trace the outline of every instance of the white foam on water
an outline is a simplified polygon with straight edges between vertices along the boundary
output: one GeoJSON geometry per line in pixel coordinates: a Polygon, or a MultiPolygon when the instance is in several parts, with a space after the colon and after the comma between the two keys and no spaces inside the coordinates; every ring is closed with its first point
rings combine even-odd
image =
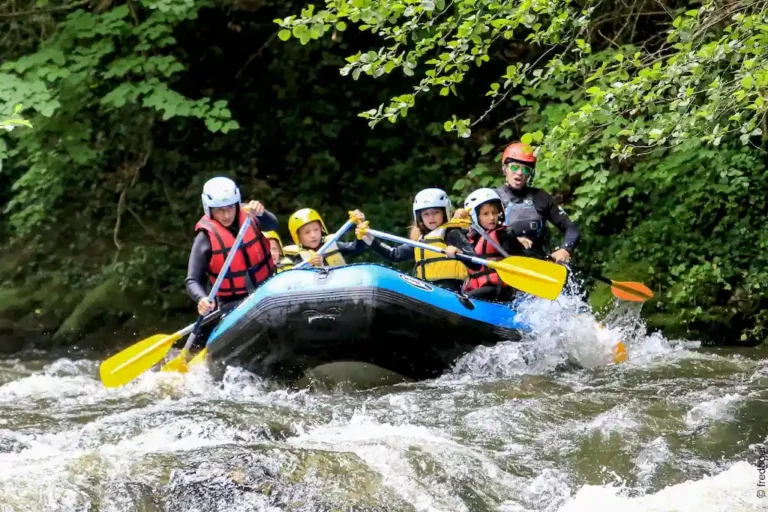
{"type": "Polygon", "coordinates": [[[741,460],[726,470],[714,476],[708,476],[696,481],[688,481],[667,487],[655,493],[636,497],[629,496],[630,489],[620,485],[588,485],[581,487],[569,501],[558,512],[650,512],[752,512],[765,511],[768,506],[768,498],[758,498],[757,493],[758,472],[756,467],[741,460]]]}
{"type": "Polygon", "coordinates": [[[655,473],[660,465],[666,463],[671,459],[672,455],[668,442],[662,437],[658,437],[646,445],[633,460],[637,470],[637,477],[639,482],[646,486],[650,485],[655,473]]]}
{"type": "Polygon", "coordinates": [[[723,421],[732,417],[735,410],[735,405],[744,400],[746,397],[736,394],[725,394],[727,395],[699,403],[687,412],[685,420],[686,426],[692,429],[698,428],[719,421],[723,421]]]}
{"type": "Polygon", "coordinates": [[[498,467],[496,463],[478,451],[462,445],[440,433],[426,427],[408,424],[395,425],[379,422],[364,413],[356,414],[348,421],[305,429],[297,426],[298,436],[287,440],[288,444],[305,449],[319,449],[354,453],[370,467],[381,475],[384,484],[419,511],[472,512],[449,482],[459,482],[470,487],[477,493],[482,493],[482,487],[493,484],[495,493],[510,494],[519,494],[525,486],[524,480],[512,476],[498,467]],[[445,477],[420,475],[435,463],[445,477]]]}
{"type": "Polygon", "coordinates": [[[480,347],[456,361],[449,375],[451,379],[480,378],[506,378],[523,374],[547,373],[559,368],[572,367],[591,369],[615,365],[614,356],[617,345],[621,342],[626,347],[628,356],[626,366],[645,366],[676,352],[687,358],[695,354],[694,350],[700,347],[700,343],[666,339],[659,333],[646,334],[644,325],[639,315],[641,304],[633,303],[620,303],[600,322],[584,298],[574,286],[553,301],[529,297],[516,305],[519,320],[530,327],[520,342],[509,342],[499,343],[491,347],[480,347]]]}

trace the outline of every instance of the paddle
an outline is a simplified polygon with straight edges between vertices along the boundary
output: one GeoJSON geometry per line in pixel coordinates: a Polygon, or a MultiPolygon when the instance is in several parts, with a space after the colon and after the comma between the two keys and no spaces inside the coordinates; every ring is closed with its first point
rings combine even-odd
{"type": "MultiPolygon", "coordinates": [[[[196,322],[182,329],[171,335],[158,334],[145,339],[133,345],[104,361],[100,366],[100,377],[106,387],[115,387],[123,385],[131,381],[163,359],[175,342],[187,334],[192,333],[180,356],[186,368],[186,357],[188,350],[204,321],[220,314],[215,312],[205,316],[200,316],[196,322]]],[[[212,289],[208,296],[209,300],[213,300],[226,274],[252,218],[248,216],[240,230],[232,248],[212,289]]]]}
{"type": "MultiPolygon", "coordinates": [[[[325,254],[329,248],[341,238],[347,230],[355,224],[351,220],[346,223],[322,246],[318,249],[317,254],[325,254]]],[[[204,363],[207,352],[207,347],[205,347],[189,362],[189,366],[191,366],[204,363]]],[[[304,261],[293,267],[295,269],[305,267],[309,265],[309,261],[304,261]]]]}
{"type": "MultiPolygon", "coordinates": [[[[549,262],[521,256],[513,256],[497,262],[460,254],[456,254],[457,259],[483,265],[496,270],[500,277],[506,284],[522,291],[545,299],[554,300],[560,293],[564,285],[567,274],[567,270],[564,266],[549,262]]],[[[427,251],[445,253],[444,249],[375,230],[367,229],[367,232],[379,238],[423,249],[427,251]]]]}
{"type": "MultiPolygon", "coordinates": [[[[193,330],[186,343],[182,349],[179,355],[164,365],[161,370],[165,372],[177,372],[184,373],[188,371],[187,363],[189,359],[189,352],[196,338],[199,336],[201,329],[202,316],[199,317],[193,330]]],[[[251,217],[248,216],[240,229],[231,249],[217,278],[208,296],[208,301],[213,301],[218,290],[229,269],[232,260],[236,254],[239,248],[243,238],[251,222],[251,217]]]]}
{"type": "MultiPolygon", "coordinates": [[[[477,224],[473,223],[471,227],[490,243],[498,252],[504,256],[509,256],[508,252],[506,251],[494,240],[490,236],[482,227],[477,224]]],[[[614,348],[613,357],[614,363],[620,363],[625,362],[628,356],[625,344],[621,341],[619,341],[614,348]]]]}
{"type": "Polygon", "coordinates": [[[611,290],[614,296],[620,299],[637,302],[644,302],[654,297],[652,290],[642,283],[636,282],[629,282],[615,281],[602,275],[585,272],[585,274],[597,280],[611,285],[611,290]]]}
{"type": "MultiPolygon", "coordinates": [[[[322,255],[334,244],[356,223],[350,218],[340,229],[319,248],[316,252],[316,254],[320,254],[322,255]]],[[[305,267],[310,265],[310,261],[308,260],[300,263],[292,268],[296,269],[305,267]]],[[[351,217],[351,211],[350,214],[351,217]]]]}

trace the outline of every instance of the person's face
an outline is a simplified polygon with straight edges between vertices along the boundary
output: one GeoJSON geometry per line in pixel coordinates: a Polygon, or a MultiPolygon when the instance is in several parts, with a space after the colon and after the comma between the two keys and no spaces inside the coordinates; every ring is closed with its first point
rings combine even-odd
{"type": "Polygon", "coordinates": [[[278,262],[281,257],[281,251],[279,242],[276,240],[270,239],[270,250],[273,262],[278,262]]]}
{"type": "Polygon", "coordinates": [[[301,227],[298,231],[298,236],[300,244],[304,247],[311,249],[316,249],[320,247],[322,240],[322,229],[320,224],[318,221],[314,221],[301,227]]]}
{"type": "Polygon", "coordinates": [[[496,229],[500,213],[497,205],[492,203],[486,203],[481,205],[477,215],[480,226],[486,230],[496,229]]]}
{"type": "Polygon", "coordinates": [[[439,208],[431,208],[420,211],[421,220],[428,230],[433,230],[445,223],[444,216],[444,210],[439,208]]]}
{"type": "Polygon", "coordinates": [[[211,207],[211,214],[215,220],[225,227],[229,227],[234,222],[236,215],[236,205],[229,205],[231,206],[219,207],[211,207]]]}
{"type": "Polygon", "coordinates": [[[506,181],[510,188],[515,190],[519,190],[525,187],[529,178],[533,173],[534,169],[532,167],[515,162],[511,162],[508,164],[504,164],[503,168],[505,173],[506,181]]]}

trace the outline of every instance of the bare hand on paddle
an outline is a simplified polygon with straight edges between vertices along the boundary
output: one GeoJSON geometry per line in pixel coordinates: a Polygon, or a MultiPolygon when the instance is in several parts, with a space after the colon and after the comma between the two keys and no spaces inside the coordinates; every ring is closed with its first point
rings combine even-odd
{"type": "Polygon", "coordinates": [[[447,257],[451,258],[455,258],[457,253],[462,254],[460,250],[454,246],[447,246],[445,250],[445,253],[447,257]]]}
{"type": "Polygon", "coordinates": [[[200,299],[197,305],[197,309],[200,316],[204,316],[212,312],[215,308],[215,304],[206,297],[202,297],[204,298],[200,299]]]}
{"type": "Polygon", "coordinates": [[[262,203],[258,201],[251,201],[243,206],[243,211],[252,218],[256,221],[256,217],[263,215],[265,209],[262,203]]]}
{"type": "Polygon", "coordinates": [[[315,253],[309,260],[309,261],[313,266],[318,267],[322,267],[323,265],[323,257],[320,253],[315,253]]]}
{"type": "Polygon", "coordinates": [[[570,262],[571,256],[569,252],[565,249],[559,249],[551,254],[551,258],[557,263],[562,264],[566,264],[570,262]]]}

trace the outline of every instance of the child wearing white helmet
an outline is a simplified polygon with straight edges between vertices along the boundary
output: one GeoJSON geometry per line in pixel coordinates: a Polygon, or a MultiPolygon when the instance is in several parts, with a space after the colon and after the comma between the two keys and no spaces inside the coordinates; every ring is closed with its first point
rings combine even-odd
{"type": "Polygon", "coordinates": [[[196,235],[189,257],[186,285],[187,293],[195,301],[199,315],[205,315],[215,310],[215,304],[207,299],[207,286],[214,283],[246,217],[250,216],[254,220],[245,235],[216,296],[215,302],[224,310],[232,309],[253,290],[274,273],[275,265],[271,256],[269,240],[264,237],[263,232],[277,229],[278,223],[276,217],[265,209],[259,201],[252,201],[242,205],[240,190],[230,178],[216,177],[204,183],[201,197],[204,214],[195,227],[196,235]]]}
{"type": "MultiPolygon", "coordinates": [[[[501,197],[491,188],[481,188],[469,194],[464,203],[464,209],[468,212],[473,226],[468,235],[470,241],[474,246],[474,251],[478,257],[493,261],[499,261],[511,254],[521,254],[525,248],[521,239],[504,226],[504,215],[501,197]],[[486,234],[487,238],[481,235],[480,229],[486,234]]],[[[464,285],[464,291],[470,296],[479,298],[506,301],[512,300],[515,292],[500,279],[496,271],[488,267],[483,266],[479,269],[469,271],[469,277],[464,285]]]]}
{"type": "Polygon", "coordinates": [[[368,235],[363,236],[363,240],[370,245],[372,250],[389,261],[398,262],[415,260],[416,264],[416,276],[454,291],[460,291],[462,283],[468,276],[467,267],[475,267],[473,263],[466,264],[454,259],[457,253],[474,255],[473,248],[466,236],[466,230],[469,226],[469,221],[452,218],[452,205],[448,196],[442,189],[430,188],[420,191],[415,197],[413,203],[413,213],[414,223],[411,229],[411,239],[434,245],[445,249],[447,254],[432,252],[406,245],[392,247],[368,235]]]}

